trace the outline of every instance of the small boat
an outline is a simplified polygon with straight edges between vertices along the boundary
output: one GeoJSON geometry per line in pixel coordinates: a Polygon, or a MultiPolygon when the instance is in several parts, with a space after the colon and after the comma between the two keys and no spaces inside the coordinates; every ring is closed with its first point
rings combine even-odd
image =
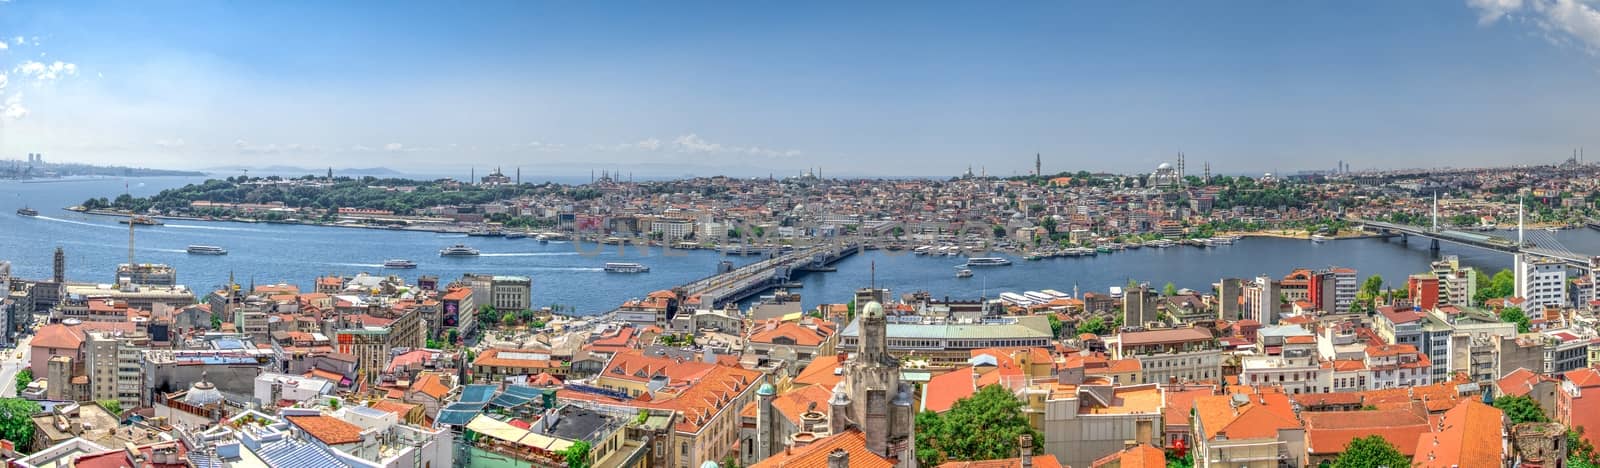
{"type": "Polygon", "coordinates": [[[619,262],[615,263],[606,263],[604,266],[604,271],[611,273],[643,273],[651,271],[649,267],[638,263],[624,263],[619,262]]]}
{"type": "Polygon", "coordinates": [[[142,215],[135,215],[129,218],[118,220],[119,224],[125,224],[142,225],[155,226],[162,225],[165,223],[150,217],[142,215]]]}
{"type": "Polygon", "coordinates": [[[412,269],[417,267],[417,263],[407,259],[390,259],[383,262],[383,267],[390,269],[412,269]]]}
{"type": "Polygon", "coordinates": [[[1042,259],[1043,257],[1042,255],[1035,253],[1031,253],[1024,256],[1024,260],[1031,261],[1037,261],[1042,259]]]}
{"type": "Polygon", "coordinates": [[[963,268],[956,271],[955,276],[957,278],[969,278],[973,276],[972,270],[963,268]]]}
{"type": "Polygon", "coordinates": [[[1322,243],[1327,241],[1331,239],[1330,237],[1321,234],[1318,234],[1311,236],[1310,241],[1317,243],[1322,243]]]}
{"type": "Polygon", "coordinates": [[[520,239],[528,237],[528,233],[524,231],[511,231],[505,233],[504,237],[508,239],[520,239]]]}
{"type": "Polygon", "coordinates": [[[1560,228],[1556,227],[1546,227],[1545,230],[1552,233],[1559,232],[1560,228]]]}
{"type": "Polygon", "coordinates": [[[498,237],[506,235],[498,229],[479,228],[468,232],[467,236],[474,237],[498,237]]]}
{"type": "Polygon", "coordinates": [[[17,215],[32,217],[39,215],[38,211],[27,207],[17,209],[16,211],[17,215]]]}
{"type": "Polygon", "coordinates": [[[221,247],[204,245],[189,245],[186,250],[188,254],[203,255],[225,255],[229,252],[221,247]]]}
{"type": "Polygon", "coordinates": [[[916,255],[927,255],[933,248],[932,246],[925,245],[919,246],[913,249],[913,253],[916,255]]]}
{"type": "Polygon", "coordinates": [[[440,250],[440,256],[477,256],[481,253],[476,249],[472,248],[463,244],[457,244],[440,250]]]}
{"type": "Polygon", "coordinates": [[[973,257],[968,259],[965,265],[967,267],[1002,266],[1006,266],[1011,265],[1011,261],[1002,257],[973,257]]]}

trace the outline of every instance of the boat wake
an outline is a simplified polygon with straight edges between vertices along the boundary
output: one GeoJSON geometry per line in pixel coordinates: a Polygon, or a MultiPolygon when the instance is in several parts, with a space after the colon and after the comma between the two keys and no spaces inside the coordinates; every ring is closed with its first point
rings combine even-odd
{"type": "Polygon", "coordinates": [[[523,252],[521,253],[483,253],[479,256],[488,257],[520,257],[543,256],[561,256],[578,255],[578,252],[523,252]]]}
{"type": "Polygon", "coordinates": [[[579,272],[603,272],[605,268],[591,267],[534,267],[528,269],[536,271],[556,271],[579,272]]]}
{"type": "Polygon", "coordinates": [[[454,235],[442,235],[436,236],[439,238],[463,238],[468,237],[467,235],[463,234],[458,234],[454,235]]]}
{"type": "Polygon", "coordinates": [[[56,218],[47,216],[36,216],[35,219],[72,224],[101,228],[117,230],[126,230],[125,228],[117,227],[117,226],[80,221],[56,218]]]}
{"type": "Polygon", "coordinates": [[[231,227],[213,226],[190,225],[183,224],[166,224],[167,227],[175,228],[208,230],[225,231],[259,232],[266,232],[258,229],[242,228],[231,227]]]}
{"type": "Polygon", "coordinates": [[[343,266],[355,267],[370,268],[381,268],[384,266],[380,264],[373,264],[351,263],[327,263],[328,265],[343,266]]]}

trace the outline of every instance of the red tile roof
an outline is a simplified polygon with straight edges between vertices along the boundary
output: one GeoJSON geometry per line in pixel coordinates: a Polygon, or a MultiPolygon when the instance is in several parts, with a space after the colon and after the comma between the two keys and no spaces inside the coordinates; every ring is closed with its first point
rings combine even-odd
{"type": "Polygon", "coordinates": [[[326,444],[331,446],[359,442],[361,441],[361,428],[332,416],[319,415],[315,416],[287,416],[286,419],[292,424],[326,444]]]}
{"type": "Polygon", "coordinates": [[[895,465],[894,461],[880,456],[865,447],[865,435],[855,428],[842,433],[823,438],[803,447],[775,455],[752,465],[748,468],[823,468],[828,466],[829,455],[836,449],[844,449],[849,455],[849,466],[853,468],[890,468],[895,465]]]}
{"type": "Polygon", "coordinates": [[[1505,420],[1503,411],[1470,398],[1446,413],[1438,422],[1441,429],[1437,432],[1420,434],[1417,438],[1413,449],[1414,455],[1413,466],[1429,468],[1489,468],[1502,466],[1504,458],[1502,430],[1505,420]]]}
{"type": "Polygon", "coordinates": [[[970,396],[976,393],[977,387],[972,367],[962,367],[932,378],[923,388],[923,410],[941,413],[949,410],[959,400],[970,396]]]}
{"type": "MultiPolygon", "coordinates": [[[[1001,459],[974,461],[953,461],[938,465],[936,468],[1023,468],[1022,460],[1018,458],[1001,459]]],[[[1045,454],[1031,456],[1031,466],[1035,468],[1060,468],[1064,467],[1054,455],[1045,454]]],[[[852,456],[851,462],[855,461],[852,456]]],[[[1160,466],[1165,467],[1164,463],[1160,466]]]]}
{"type": "Polygon", "coordinates": [[[1163,468],[1167,467],[1164,451],[1148,444],[1141,444],[1106,456],[1092,462],[1091,468],[1098,468],[1115,463],[1118,468],[1163,468]]]}

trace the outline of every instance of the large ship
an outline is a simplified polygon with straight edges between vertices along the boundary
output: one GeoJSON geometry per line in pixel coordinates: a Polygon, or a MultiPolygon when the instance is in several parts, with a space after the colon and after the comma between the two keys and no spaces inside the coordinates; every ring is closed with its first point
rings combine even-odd
{"type": "Polygon", "coordinates": [[[383,267],[390,269],[412,269],[417,267],[417,263],[407,259],[390,259],[383,262],[383,267]]]}
{"type": "Polygon", "coordinates": [[[604,271],[614,273],[640,273],[649,272],[650,268],[644,265],[636,263],[627,263],[617,262],[615,263],[606,263],[604,267],[604,271]]]}
{"type": "Polygon", "coordinates": [[[225,255],[229,252],[221,247],[205,245],[188,245],[187,250],[188,254],[204,255],[225,255]]]}
{"type": "Polygon", "coordinates": [[[965,265],[967,267],[1002,266],[1011,265],[1011,261],[1001,257],[973,257],[968,259],[965,265]]]}
{"type": "Polygon", "coordinates": [[[457,244],[440,250],[440,256],[477,256],[481,253],[476,249],[472,248],[463,244],[457,244]]]}

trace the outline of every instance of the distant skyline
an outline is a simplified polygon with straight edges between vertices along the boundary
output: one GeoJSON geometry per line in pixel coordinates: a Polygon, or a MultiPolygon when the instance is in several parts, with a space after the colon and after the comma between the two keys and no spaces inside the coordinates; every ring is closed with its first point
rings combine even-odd
{"type": "Polygon", "coordinates": [[[1591,138],[1600,119],[1600,10],[1589,0],[1471,0],[1414,2],[1014,3],[473,2],[466,5],[376,2],[149,2],[0,0],[0,160],[44,152],[46,160],[186,169],[226,166],[384,167],[415,174],[466,174],[466,168],[521,167],[525,176],[584,176],[590,168],[632,171],[641,176],[797,174],[813,167],[838,176],[947,176],[982,167],[993,175],[1029,174],[1035,153],[1043,154],[1044,171],[1145,172],[1183,152],[1193,175],[1208,161],[1216,174],[1330,169],[1341,159],[1355,169],[1559,163],[1577,147],[1600,148],[1591,138]]]}

